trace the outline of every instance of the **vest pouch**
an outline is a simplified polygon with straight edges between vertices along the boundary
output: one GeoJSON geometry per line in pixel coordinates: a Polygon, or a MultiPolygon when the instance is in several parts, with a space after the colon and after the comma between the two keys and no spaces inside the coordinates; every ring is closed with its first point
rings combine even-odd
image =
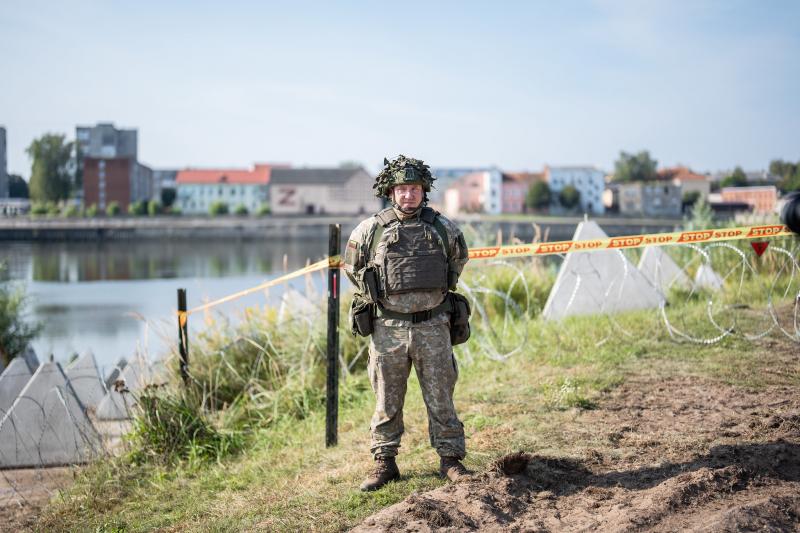
{"type": "Polygon", "coordinates": [[[450,329],[451,345],[456,345],[464,343],[470,338],[471,332],[469,322],[469,318],[471,314],[471,309],[468,299],[464,296],[455,292],[450,292],[449,296],[451,300],[453,308],[450,318],[450,329]]]}
{"type": "Polygon", "coordinates": [[[374,319],[373,304],[363,296],[355,295],[352,301],[350,311],[350,322],[352,334],[366,337],[372,334],[374,328],[373,321],[374,319]]]}

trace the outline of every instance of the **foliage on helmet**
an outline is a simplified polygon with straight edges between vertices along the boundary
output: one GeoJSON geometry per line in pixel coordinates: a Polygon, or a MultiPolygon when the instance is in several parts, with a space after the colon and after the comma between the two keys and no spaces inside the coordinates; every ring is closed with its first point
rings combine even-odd
{"type": "Polygon", "coordinates": [[[376,176],[376,182],[373,186],[376,196],[390,198],[390,191],[392,187],[402,184],[413,184],[417,183],[422,185],[425,192],[430,192],[432,184],[435,178],[431,173],[428,166],[421,160],[408,157],[401,155],[391,161],[384,159],[384,169],[376,176]]]}

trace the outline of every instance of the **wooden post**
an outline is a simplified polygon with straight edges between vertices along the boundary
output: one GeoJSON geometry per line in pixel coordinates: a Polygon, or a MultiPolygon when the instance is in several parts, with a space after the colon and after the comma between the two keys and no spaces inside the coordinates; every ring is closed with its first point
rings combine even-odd
{"type": "Polygon", "coordinates": [[[339,303],[340,275],[339,262],[341,225],[332,223],[329,227],[329,258],[328,281],[328,313],[327,336],[327,392],[326,415],[326,447],[336,446],[338,442],[338,399],[339,365],[339,338],[338,334],[339,318],[339,303]]]}
{"type": "Polygon", "coordinates": [[[189,377],[188,336],[188,320],[186,298],[186,289],[178,288],[178,321],[179,343],[180,365],[180,373],[185,385],[189,383],[189,377]]]}

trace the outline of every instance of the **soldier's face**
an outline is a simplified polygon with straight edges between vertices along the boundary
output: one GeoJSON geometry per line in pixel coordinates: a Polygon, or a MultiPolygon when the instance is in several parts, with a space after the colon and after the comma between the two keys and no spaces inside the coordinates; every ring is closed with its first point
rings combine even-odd
{"type": "Polygon", "coordinates": [[[394,202],[399,205],[402,210],[414,210],[420,206],[423,198],[423,188],[421,184],[402,184],[393,187],[392,192],[394,202]]]}

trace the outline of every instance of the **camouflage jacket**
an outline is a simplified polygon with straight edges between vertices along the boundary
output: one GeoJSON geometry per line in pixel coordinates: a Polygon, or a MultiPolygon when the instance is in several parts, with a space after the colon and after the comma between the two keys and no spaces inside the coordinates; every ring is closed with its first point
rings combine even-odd
{"type": "MultiPolygon", "coordinates": [[[[366,293],[362,278],[365,268],[373,262],[379,263],[385,252],[386,246],[385,242],[378,243],[373,258],[369,257],[369,249],[372,238],[379,223],[375,215],[360,223],[352,232],[346,246],[344,266],[346,274],[361,295],[366,293]]],[[[438,290],[422,290],[413,292],[383,296],[379,303],[388,310],[404,313],[417,312],[433,308],[442,302],[445,292],[438,290]]],[[[450,268],[460,275],[468,259],[468,252],[462,232],[454,222],[439,214],[439,218],[448,236],[449,249],[445,250],[450,268]]],[[[385,325],[410,326],[410,321],[397,319],[379,318],[385,325]]],[[[428,324],[448,321],[448,315],[444,313],[432,318],[428,324]]],[[[402,219],[408,216],[396,210],[398,217],[402,219]]],[[[440,244],[442,239],[437,234],[440,244]]]]}

